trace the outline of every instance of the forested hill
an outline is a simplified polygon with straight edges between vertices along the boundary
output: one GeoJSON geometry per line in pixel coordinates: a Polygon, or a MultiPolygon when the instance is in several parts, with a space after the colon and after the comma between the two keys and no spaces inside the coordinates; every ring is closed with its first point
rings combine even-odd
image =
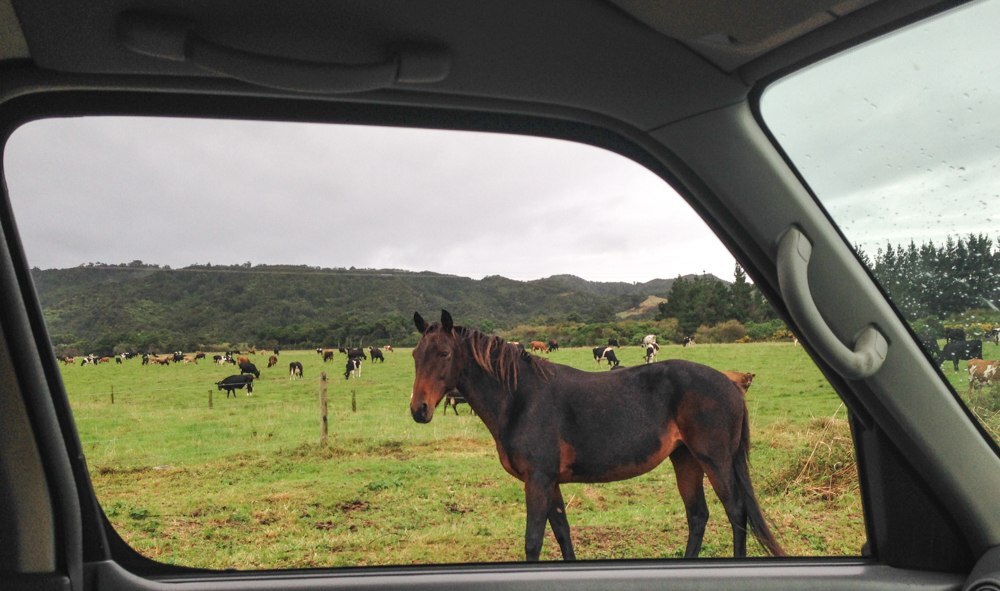
{"type": "Polygon", "coordinates": [[[411,315],[416,311],[436,320],[441,308],[450,310],[459,322],[489,331],[529,321],[567,319],[594,322],[612,321],[616,313],[633,308],[650,295],[666,297],[674,280],[656,280],[642,284],[589,282],[574,276],[561,275],[533,281],[517,281],[493,275],[480,280],[442,274],[386,270],[324,269],[289,266],[200,266],[177,269],[138,264],[116,266],[90,265],[69,269],[31,270],[56,351],[185,350],[231,345],[310,347],[352,343],[407,342],[415,338],[411,315]]]}

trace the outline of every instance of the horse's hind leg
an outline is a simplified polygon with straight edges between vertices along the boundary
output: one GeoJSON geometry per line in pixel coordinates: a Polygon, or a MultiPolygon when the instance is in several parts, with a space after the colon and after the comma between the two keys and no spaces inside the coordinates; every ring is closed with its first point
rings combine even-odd
{"type": "Polygon", "coordinates": [[[564,560],[575,560],[575,555],[572,544],[569,524],[563,499],[558,483],[555,487],[552,503],[548,516],[548,521],[552,529],[554,535],[559,545],[564,560]]]}
{"type": "Polygon", "coordinates": [[[678,487],[685,508],[689,532],[685,554],[685,558],[695,558],[699,554],[709,514],[703,486],[704,472],[700,463],[696,460],[687,447],[681,446],[671,454],[670,458],[675,470],[678,487]]]}
{"type": "Polygon", "coordinates": [[[746,556],[747,521],[747,511],[744,497],[734,477],[732,461],[726,461],[710,468],[705,467],[706,473],[718,497],[722,503],[732,527],[733,537],[734,557],[741,558],[746,556]]]}

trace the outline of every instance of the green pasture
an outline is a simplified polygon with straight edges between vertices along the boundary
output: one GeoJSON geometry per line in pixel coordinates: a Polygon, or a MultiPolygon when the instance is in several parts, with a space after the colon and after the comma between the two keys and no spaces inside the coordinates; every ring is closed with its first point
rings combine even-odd
{"type": "MultiPolygon", "coordinates": [[[[415,424],[407,409],[414,368],[409,349],[385,353],[386,363],[364,364],[361,379],[344,380],[344,354],[325,364],[314,351],[285,351],[276,367],[266,368],[266,355],[249,356],[263,372],[251,397],[240,391],[230,399],[213,384],[236,371],[203,360],[198,365],[142,366],[139,359],[95,366],[63,366],[62,372],[99,501],[117,530],[135,549],[159,561],[199,567],[245,569],[504,561],[523,559],[524,502],[522,486],[501,468],[489,432],[464,404],[458,416],[439,409],[430,425],[415,424]],[[320,372],[327,372],[329,440],[320,445],[320,372]],[[302,361],[305,379],[293,381],[287,375],[289,361],[302,361]]],[[[663,346],[658,359],[683,358],[720,368],[754,372],[757,376],[746,397],[751,415],[751,469],[758,496],[780,542],[791,555],[857,556],[866,538],[845,408],[802,348],[787,343],[663,346]]],[[[615,483],[563,485],[577,556],[582,559],[680,557],[688,530],[669,461],[645,476],[615,483]]],[[[731,557],[731,533],[723,510],[706,482],[711,513],[702,556],[731,557]]],[[[549,354],[550,360],[598,372],[589,349],[565,349],[549,354]]],[[[640,365],[643,352],[633,345],[616,352],[624,365],[640,365]]],[[[558,548],[549,532],[542,559],[559,559],[558,548]]],[[[964,394],[964,375],[946,373],[964,394]]],[[[750,553],[761,556],[761,549],[751,541],[750,553]]],[[[996,410],[986,412],[996,426],[996,410]]]]}

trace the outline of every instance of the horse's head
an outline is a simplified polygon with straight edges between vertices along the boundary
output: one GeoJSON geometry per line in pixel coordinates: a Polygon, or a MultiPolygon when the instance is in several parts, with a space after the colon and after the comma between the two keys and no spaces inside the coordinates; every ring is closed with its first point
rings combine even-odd
{"type": "Polygon", "coordinates": [[[440,323],[427,324],[418,312],[414,314],[414,323],[423,336],[413,352],[415,367],[415,377],[411,399],[410,410],[415,421],[422,423],[430,422],[435,409],[446,393],[456,390],[465,359],[464,351],[460,345],[461,338],[456,331],[450,314],[443,309],[440,323]]]}

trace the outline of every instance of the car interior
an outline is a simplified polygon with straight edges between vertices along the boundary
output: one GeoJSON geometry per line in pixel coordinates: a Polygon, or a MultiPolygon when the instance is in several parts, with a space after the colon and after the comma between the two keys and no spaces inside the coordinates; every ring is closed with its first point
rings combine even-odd
{"type": "MultiPolygon", "coordinates": [[[[976,589],[1000,589],[1000,453],[996,411],[973,406],[964,394],[969,382],[921,345],[918,318],[869,261],[888,241],[905,244],[981,232],[1000,243],[991,215],[999,201],[993,184],[967,200],[941,196],[989,176],[997,158],[991,55],[974,36],[996,21],[998,1],[866,0],[791,2],[718,2],[605,0],[535,2],[370,0],[258,2],[0,0],[0,127],[5,146],[3,201],[0,217],[0,585],[6,589],[198,589],[459,588],[976,589]],[[696,560],[668,558],[477,562],[346,566],[321,563],[317,568],[213,568],[163,562],[131,546],[93,482],[93,464],[38,295],[28,234],[41,226],[28,224],[15,188],[27,182],[13,155],[18,132],[44,122],[103,120],[241,122],[436,130],[551,139],[608,151],[646,169],[677,193],[753,280],[848,411],[865,536],[851,555],[729,558],[727,551],[696,560]],[[895,196],[880,175],[919,137],[941,148],[912,165],[922,176],[895,196]],[[925,91],[934,74],[955,74],[943,82],[969,101],[940,116],[953,144],[931,136],[934,113],[948,108],[948,99],[925,91]],[[892,108],[906,97],[929,108],[917,115],[892,108]]],[[[35,156],[54,178],[68,166],[42,146],[35,156]]],[[[993,271],[981,307],[997,311],[1000,273],[993,271]]],[[[52,221],[67,215],[55,198],[43,208],[52,221]]],[[[150,227],[155,226],[155,203],[143,204],[150,227]]],[[[101,206],[119,207],[130,199],[118,197],[101,206]]]]}

